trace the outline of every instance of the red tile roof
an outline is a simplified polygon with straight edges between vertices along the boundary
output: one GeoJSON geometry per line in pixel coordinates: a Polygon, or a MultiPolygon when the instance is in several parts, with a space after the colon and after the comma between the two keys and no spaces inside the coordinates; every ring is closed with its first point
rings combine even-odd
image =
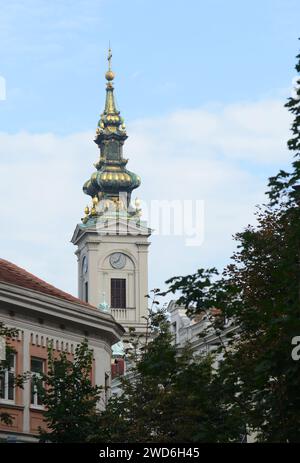
{"type": "Polygon", "coordinates": [[[75,303],[87,306],[91,308],[96,308],[89,304],[84,302],[77,298],[51,285],[32,274],[10,262],[4,259],[0,259],[0,282],[8,283],[32,290],[52,296],[75,303]]]}

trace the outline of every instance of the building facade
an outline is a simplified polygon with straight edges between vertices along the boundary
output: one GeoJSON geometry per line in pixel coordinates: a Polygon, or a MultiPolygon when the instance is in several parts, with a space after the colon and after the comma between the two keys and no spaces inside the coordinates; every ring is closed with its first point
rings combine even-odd
{"type": "Polygon", "coordinates": [[[111,69],[111,51],[109,50],[109,69],[105,75],[107,82],[105,107],[98,123],[94,140],[100,151],[98,160],[94,165],[96,169],[83,187],[83,191],[92,198],[92,205],[85,208],[85,216],[81,223],[77,225],[71,242],[77,247],[76,253],[78,261],[78,297],[95,306],[104,305],[109,307],[113,316],[128,331],[131,327],[141,334],[145,331],[147,310],[148,274],[148,253],[150,230],[141,218],[141,211],[138,199],[133,206],[131,199],[132,191],[140,185],[140,177],[126,168],[128,160],[123,157],[123,146],[127,138],[124,121],[116,107],[113,86],[114,74],[111,69]]]}
{"type": "Polygon", "coordinates": [[[203,313],[193,317],[188,317],[186,308],[175,301],[170,301],[167,309],[170,315],[170,328],[173,334],[174,342],[178,347],[179,349],[184,347],[188,342],[196,356],[197,355],[206,355],[214,351],[222,344],[227,344],[227,339],[229,334],[238,330],[232,320],[225,320],[221,329],[217,334],[211,320],[216,316],[220,315],[220,311],[217,309],[211,309],[207,314],[203,313]]]}
{"type": "Polygon", "coordinates": [[[123,335],[124,330],[113,318],[110,314],[102,312],[98,309],[52,286],[13,264],[0,258],[0,321],[4,323],[6,327],[18,329],[18,336],[9,342],[16,352],[10,358],[10,370],[2,372],[0,376],[0,406],[1,412],[7,412],[13,419],[12,425],[6,425],[0,422],[0,440],[10,440],[14,439],[19,442],[35,441],[39,426],[43,427],[43,407],[40,402],[39,397],[30,380],[24,382],[24,389],[13,387],[12,376],[31,372],[35,374],[47,371],[47,348],[50,342],[54,349],[54,356],[64,351],[72,359],[77,345],[87,338],[89,347],[93,350],[93,357],[92,380],[94,384],[102,385],[105,391],[101,400],[100,407],[104,405],[110,390],[111,376],[111,346],[120,340],[123,335]]]}

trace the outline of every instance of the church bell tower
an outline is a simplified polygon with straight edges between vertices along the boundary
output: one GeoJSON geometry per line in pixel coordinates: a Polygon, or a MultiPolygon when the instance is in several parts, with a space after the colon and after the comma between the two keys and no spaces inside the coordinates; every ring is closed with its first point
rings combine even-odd
{"type": "Polygon", "coordinates": [[[76,253],[78,261],[78,290],[79,298],[102,309],[106,307],[110,310],[115,319],[127,329],[131,327],[141,334],[145,332],[147,311],[148,275],[148,253],[150,230],[141,218],[141,212],[138,199],[132,206],[131,197],[132,191],[140,186],[140,177],[126,168],[128,160],[123,157],[123,145],[127,138],[125,124],[115,104],[113,80],[115,76],[111,69],[112,52],[109,48],[108,61],[108,70],[105,75],[106,81],[106,96],[105,107],[98,123],[94,140],[100,151],[100,157],[94,165],[96,169],[85,183],[83,187],[83,192],[91,197],[91,206],[85,207],[85,216],[81,223],[77,225],[71,241],[77,248],[76,253]]]}

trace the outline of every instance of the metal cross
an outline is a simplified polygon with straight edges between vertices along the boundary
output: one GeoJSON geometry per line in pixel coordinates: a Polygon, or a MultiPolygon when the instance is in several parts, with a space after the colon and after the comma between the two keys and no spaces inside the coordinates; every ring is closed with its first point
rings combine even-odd
{"type": "Polygon", "coordinates": [[[108,56],[107,60],[108,59],[109,66],[109,70],[111,70],[111,64],[112,52],[110,47],[109,46],[108,56]]]}

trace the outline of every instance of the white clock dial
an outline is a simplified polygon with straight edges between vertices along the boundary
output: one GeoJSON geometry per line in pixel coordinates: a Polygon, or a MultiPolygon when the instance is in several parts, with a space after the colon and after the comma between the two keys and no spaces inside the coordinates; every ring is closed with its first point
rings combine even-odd
{"type": "Polygon", "coordinates": [[[126,256],[122,253],[116,252],[118,253],[115,253],[111,254],[110,259],[109,258],[111,266],[116,269],[123,269],[126,263],[126,256]]]}

